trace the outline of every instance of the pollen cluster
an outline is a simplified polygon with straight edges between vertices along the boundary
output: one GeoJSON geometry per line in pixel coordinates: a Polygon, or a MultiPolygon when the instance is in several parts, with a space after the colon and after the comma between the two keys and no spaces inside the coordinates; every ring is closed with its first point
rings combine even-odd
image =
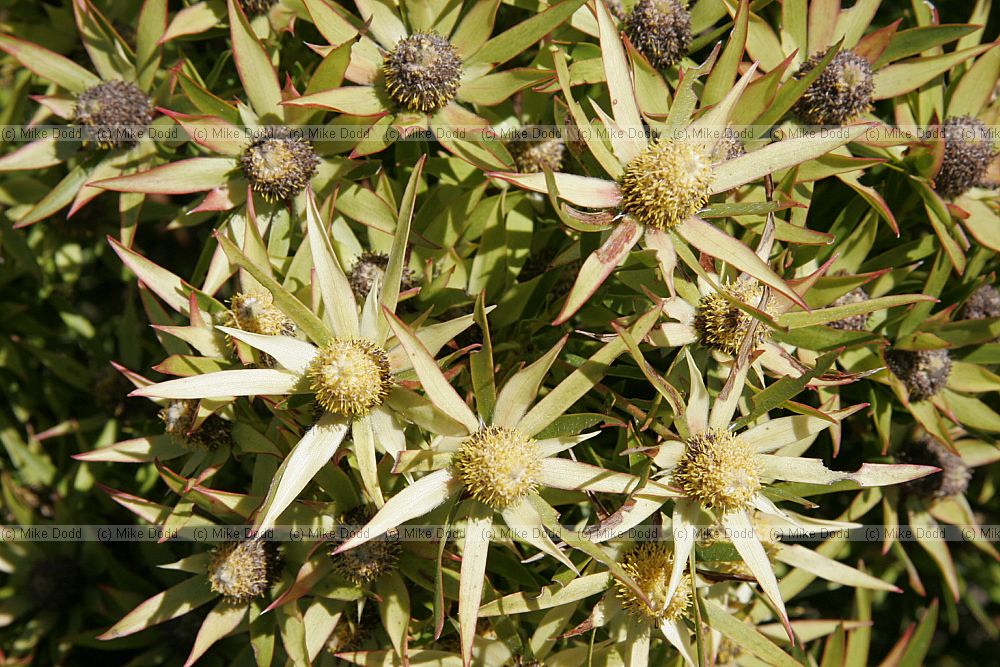
{"type": "Polygon", "coordinates": [[[933,397],[947,384],[952,364],[949,352],[945,349],[915,351],[891,350],[886,352],[885,357],[889,370],[904,383],[908,391],[910,401],[920,401],[933,397]]]}
{"type": "Polygon", "coordinates": [[[307,369],[307,375],[318,402],[328,412],[348,417],[362,417],[384,402],[392,385],[391,369],[388,355],[384,349],[373,342],[362,338],[337,338],[320,349],[307,369]]]}
{"type": "Polygon", "coordinates": [[[206,571],[211,590],[234,602],[247,602],[265,595],[277,578],[281,563],[275,543],[261,540],[249,540],[241,542],[229,542],[219,546],[214,550],[206,571]]]}
{"type": "Polygon", "coordinates": [[[214,450],[224,446],[228,448],[232,443],[232,426],[230,422],[213,414],[208,416],[197,429],[193,428],[197,416],[199,401],[193,399],[171,400],[159,413],[159,417],[163,421],[165,433],[174,437],[187,448],[214,450]]]}
{"type": "Polygon", "coordinates": [[[687,441],[685,451],[673,473],[673,482],[690,498],[699,502],[706,508],[717,509],[724,514],[746,509],[761,488],[760,480],[761,466],[755,450],[742,438],[723,429],[709,429],[693,436],[687,441]]]}
{"type": "Polygon", "coordinates": [[[316,171],[319,159],[311,143],[304,139],[276,129],[271,135],[258,139],[249,145],[240,156],[239,161],[242,172],[254,191],[270,202],[287,199],[305,188],[316,171]]]}
{"type": "MultiPolygon", "coordinates": [[[[363,252],[356,260],[351,270],[349,278],[350,285],[355,295],[359,300],[364,301],[375,284],[382,285],[390,256],[384,253],[363,252]]],[[[405,266],[401,274],[400,290],[405,291],[415,286],[413,271],[405,266]]]]}
{"type": "Polygon", "coordinates": [[[622,567],[632,578],[649,599],[649,603],[642,600],[622,582],[616,580],[617,594],[624,608],[633,614],[657,624],[682,618],[691,604],[691,579],[689,574],[684,574],[672,597],[668,601],[667,596],[673,563],[673,553],[661,542],[644,542],[626,553],[621,563],[622,567]]]}
{"type": "Polygon", "coordinates": [[[476,499],[496,509],[502,509],[513,504],[535,490],[538,486],[542,457],[534,440],[527,438],[513,428],[489,426],[480,429],[464,441],[455,457],[455,466],[469,493],[476,499]]]}
{"type": "Polygon", "coordinates": [[[711,158],[698,143],[668,139],[659,139],[649,146],[629,163],[620,184],[623,211],[630,215],[643,225],[657,229],[671,229],[699,211],[707,201],[714,174],[711,158]]]}
{"type": "MultiPolygon", "coordinates": [[[[828,326],[841,330],[852,331],[865,331],[869,315],[867,314],[857,314],[829,323],[828,326]]],[[[838,307],[867,301],[870,297],[862,288],[858,287],[843,295],[831,303],[829,307],[838,307]]]]}
{"type": "MultiPolygon", "coordinates": [[[[702,344],[709,348],[736,356],[743,344],[751,324],[756,323],[753,335],[753,344],[752,349],[756,349],[768,336],[768,327],[762,322],[756,320],[721,294],[714,292],[701,298],[695,312],[694,327],[702,344]]],[[[763,291],[761,286],[754,281],[742,280],[722,285],[722,289],[732,298],[756,308],[763,291]]],[[[770,299],[764,310],[770,313],[772,301],[770,299]]]]}
{"type": "Polygon", "coordinates": [[[385,58],[382,69],[386,90],[393,101],[406,110],[430,113],[445,107],[456,96],[463,70],[461,60],[455,47],[445,37],[432,33],[416,33],[399,41],[385,58]]]}
{"type": "MultiPolygon", "coordinates": [[[[397,540],[398,532],[394,528],[386,534],[363,543],[353,548],[338,554],[330,553],[336,572],[359,587],[370,583],[396,568],[401,551],[401,546],[397,540]]],[[[348,526],[364,526],[371,520],[373,513],[362,509],[353,511],[344,517],[344,524],[348,526]]],[[[348,532],[344,537],[345,541],[356,534],[360,528],[348,532]]]]}
{"type": "Polygon", "coordinates": [[[547,169],[551,171],[557,171],[562,167],[566,147],[561,138],[541,130],[534,126],[524,128],[517,133],[507,146],[513,158],[517,171],[521,173],[541,173],[547,169]]]}
{"type": "Polygon", "coordinates": [[[971,294],[960,312],[959,319],[969,319],[976,320],[1000,317],[1000,292],[993,286],[984,284],[979,287],[971,294]]]}
{"type": "Polygon", "coordinates": [[[981,183],[988,170],[990,162],[995,154],[989,132],[981,120],[968,116],[947,118],[941,128],[944,135],[945,143],[944,155],[940,170],[935,178],[935,187],[938,192],[948,198],[955,198],[981,183]]]}
{"type": "Polygon", "coordinates": [[[668,67],[679,61],[686,53],[692,39],[690,14],[678,0],[638,0],[634,6],[632,11],[624,20],[624,30],[630,41],[650,62],[654,67],[660,69],[668,67]]]}
{"type": "MultiPolygon", "coordinates": [[[[851,51],[842,51],[837,54],[818,77],[810,85],[794,107],[794,112],[805,121],[817,125],[840,125],[870,110],[874,91],[873,72],[869,61],[851,51]]],[[[817,67],[820,61],[825,57],[825,53],[817,53],[808,58],[794,74],[795,78],[802,78],[817,67]]]]}
{"type": "Polygon", "coordinates": [[[153,110],[150,98],[134,84],[118,80],[113,80],[100,83],[84,91],[77,97],[74,112],[74,122],[85,127],[87,138],[97,143],[100,147],[113,149],[132,148],[137,144],[140,136],[140,129],[150,124],[153,118],[153,110]]]}
{"type": "Polygon", "coordinates": [[[940,467],[941,471],[906,483],[905,488],[916,495],[930,499],[941,498],[963,494],[968,487],[972,474],[971,468],[958,456],[931,437],[927,436],[910,442],[900,453],[897,458],[902,463],[940,467]]]}

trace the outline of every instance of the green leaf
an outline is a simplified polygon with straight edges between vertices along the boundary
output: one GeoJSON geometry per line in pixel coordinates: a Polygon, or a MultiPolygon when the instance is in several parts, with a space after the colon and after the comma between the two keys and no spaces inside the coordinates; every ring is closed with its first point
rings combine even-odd
{"type": "Polygon", "coordinates": [[[228,0],[228,11],[234,59],[240,79],[255,113],[264,122],[283,119],[281,87],[270,58],[257,38],[239,2],[235,0],[228,0]]]}
{"type": "Polygon", "coordinates": [[[715,104],[724,98],[728,91],[733,87],[733,83],[738,73],[738,67],[746,46],[750,13],[749,0],[740,0],[737,10],[733,28],[722,52],[709,75],[701,96],[702,105],[706,107],[715,104]]]}
{"type": "Polygon", "coordinates": [[[921,57],[893,64],[878,70],[874,75],[875,90],[873,98],[879,100],[897,97],[908,93],[949,70],[954,66],[993,48],[992,43],[937,56],[921,57]]]}
{"type": "Polygon", "coordinates": [[[760,633],[752,624],[741,621],[737,619],[715,602],[709,599],[703,599],[704,610],[709,626],[719,631],[739,646],[769,664],[778,667],[800,667],[799,663],[760,633]]]}
{"type": "Polygon", "coordinates": [[[814,310],[810,312],[793,312],[781,314],[776,317],[776,322],[789,330],[833,322],[857,315],[865,314],[918,302],[938,302],[935,297],[922,294],[905,294],[871,298],[860,302],[814,310]]]}
{"type": "Polygon", "coordinates": [[[230,176],[238,167],[236,160],[228,157],[205,157],[188,159],[169,163],[144,171],[114,178],[99,180],[89,184],[95,187],[122,192],[137,192],[149,194],[188,194],[207,191],[224,185],[230,176]]]}
{"type": "Polygon", "coordinates": [[[30,42],[7,35],[0,35],[0,49],[6,52],[35,74],[73,93],[80,93],[102,82],[100,78],[67,58],[30,42]]]}
{"type": "Polygon", "coordinates": [[[107,631],[97,637],[98,639],[109,640],[126,636],[183,615],[217,597],[217,594],[212,591],[206,578],[202,574],[189,579],[146,600],[130,612],[107,631]]]}
{"type": "Polygon", "coordinates": [[[495,67],[513,58],[538,41],[573,14],[586,0],[565,0],[535,15],[491,39],[466,60],[466,66],[481,64],[495,67]]]}

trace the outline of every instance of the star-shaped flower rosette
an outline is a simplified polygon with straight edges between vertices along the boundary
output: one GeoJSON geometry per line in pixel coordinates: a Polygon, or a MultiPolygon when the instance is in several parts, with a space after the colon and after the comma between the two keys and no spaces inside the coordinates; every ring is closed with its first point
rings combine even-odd
{"type": "MultiPolygon", "coordinates": [[[[379,289],[371,289],[363,305],[359,305],[334,250],[310,191],[306,197],[306,225],[316,285],[322,305],[322,317],[313,314],[222,236],[218,238],[242,269],[253,274],[286,310],[295,310],[295,322],[313,344],[288,335],[262,335],[231,326],[216,327],[228,336],[263,353],[273,360],[273,368],[226,370],[195,375],[140,388],[133,395],[184,400],[246,396],[276,396],[311,395],[322,413],[280,466],[253,526],[258,531],[267,531],[336,452],[350,432],[361,483],[373,503],[383,503],[377,472],[377,447],[392,454],[405,448],[402,428],[410,420],[403,414],[413,404],[395,378],[411,368],[409,358],[391,334],[385,313],[391,313],[396,307],[421,163],[407,186],[385,277],[379,289]]],[[[473,322],[468,316],[422,329],[413,334],[435,352],[473,322]]]]}
{"type": "MultiPolygon", "coordinates": [[[[466,517],[459,590],[459,623],[464,664],[469,665],[496,514],[515,532],[512,536],[577,571],[569,557],[548,536],[549,532],[607,566],[629,587],[638,590],[634,580],[598,546],[559,525],[557,512],[539,493],[543,488],[619,494],[629,493],[642,483],[636,475],[604,469],[558,455],[598,432],[534,439],[597,383],[611,362],[626,350],[620,341],[611,341],[536,402],[545,377],[562,349],[565,339],[535,362],[513,374],[499,390],[494,384],[492,354],[482,299],[477,304],[477,317],[485,333],[483,349],[470,361],[474,366],[476,410],[471,409],[447,380],[433,356],[403,322],[390,316],[390,325],[407,353],[427,397],[442,415],[428,426],[439,434],[427,449],[399,453],[395,471],[404,474],[428,472],[392,496],[363,529],[336,549],[343,554],[447,503],[461,503],[452,512],[466,517]]],[[[633,336],[644,337],[659,313],[655,308],[636,318],[629,328],[633,336]]],[[[669,495],[670,491],[656,482],[649,483],[669,495]]],[[[439,616],[437,627],[443,626],[443,616],[439,616]]]]}
{"type": "MultiPolygon", "coordinates": [[[[639,242],[656,253],[667,274],[676,266],[676,245],[687,244],[708,255],[720,258],[803,307],[804,303],[794,290],[746,245],[701,217],[711,199],[771,174],[824,155],[860,136],[868,126],[855,125],[834,136],[805,136],[776,142],[730,157],[729,143],[722,138],[732,114],[755,75],[757,65],[751,65],[727,95],[692,119],[697,101],[693,81],[717,64],[715,53],[703,66],[687,71],[666,114],[644,113],[642,105],[664,82],[652,83],[647,73],[629,61],[608,9],[599,1],[596,6],[605,74],[612,105],[611,117],[594,103],[599,118],[592,124],[572,95],[570,74],[563,53],[554,53],[557,72],[570,113],[596,162],[608,173],[607,179],[556,172],[529,174],[493,172],[489,175],[535,192],[548,193],[563,222],[577,231],[604,233],[600,247],[585,259],[555,324],[564,323],[583,306],[639,242]],[[645,124],[659,138],[648,138],[645,124]],[[559,205],[555,200],[562,199],[574,206],[559,205]]],[[[758,204],[728,206],[727,217],[762,211],[758,204]]]]}
{"type": "MultiPolygon", "coordinates": [[[[867,406],[862,404],[831,412],[768,418],[766,412],[733,419],[744,392],[747,364],[733,366],[719,394],[713,400],[689,351],[684,351],[690,378],[688,402],[675,408],[673,426],[677,435],[664,437],[658,445],[644,450],[660,472],[652,475],[672,489],[668,491],[639,489],[632,501],[603,522],[596,533],[603,541],[626,532],[657,512],[666,502],[672,502],[672,526],[674,541],[673,568],[664,604],[668,604],[679,584],[700,529],[717,524],[722,528],[786,626],[790,638],[794,641],[772,564],[755,524],[762,518],[774,517],[800,527],[807,533],[822,529],[806,522],[797,522],[773,501],[781,498],[780,491],[771,494],[772,485],[780,481],[821,485],[852,481],[859,488],[905,483],[937,471],[935,466],[903,464],[864,464],[855,473],[827,469],[822,460],[799,456],[818,434],[867,406]]],[[[676,401],[678,394],[642,360],[640,365],[669,401],[676,401]]],[[[627,332],[621,334],[639,361],[643,357],[627,332]]]]}
{"type": "Polygon", "coordinates": [[[435,139],[446,149],[477,164],[496,169],[510,164],[510,156],[498,145],[484,145],[479,139],[491,123],[470,110],[469,106],[495,106],[510,99],[517,92],[551,77],[551,72],[533,66],[495,71],[550,33],[582,5],[585,0],[564,0],[491,38],[497,7],[496,3],[456,3],[446,9],[426,7],[423,1],[401,2],[401,8],[373,0],[355,1],[362,22],[319,0],[309,0],[305,3],[315,25],[331,46],[314,48],[326,58],[343,50],[350,58],[345,77],[357,85],[309,91],[303,97],[287,100],[286,105],[330,110],[344,114],[339,121],[366,128],[366,135],[354,149],[352,155],[367,155],[383,150],[399,138],[420,130],[432,130],[435,139]]]}

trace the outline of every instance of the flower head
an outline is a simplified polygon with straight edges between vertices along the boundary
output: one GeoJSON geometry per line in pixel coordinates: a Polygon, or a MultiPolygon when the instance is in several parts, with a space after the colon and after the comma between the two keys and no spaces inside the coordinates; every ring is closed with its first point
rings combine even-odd
{"type": "Polygon", "coordinates": [[[627,552],[622,561],[622,567],[632,578],[649,600],[648,604],[621,582],[616,580],[618,595],[623,607],[633,614],[658,624],[667,621],[674,621],[683,617],[691,603],[691,576],[685,573],[671,598],[667,598],[671,573],[673,566],[673,554],[662,542],[645,542],[627,552]]]}
{"type": "Polygon", "coordinates": [[[700,502],[705,508],[716,508],[724,514],[748,508],[761,487],[760,479],[761,465],[754,448],[741,437],[723,429],[710,429],[694,435],[687,441],[685,451],[673,473],[673,482],[689,497],[700,502]]]}
{"type": "Polygon", "coordinates": [[[270,135],[256,140],[245,149],[238,160],[244,176],[250,184],[252,189],[268,201],[284,200],[301,191],[309,182],[316,171],[319,160],[311,143],[300,137],[279,131],[273,131],[270,135]]]}
{"type": "Polygon", "coordinates": [[[138,143],[139,133],[137,128],[149,125],[153,118],[153,110],[150,98],[134,84],[118,80],[113,80],[100,83],[87,89],[77,97],[74,112],[74,122],[85,127],[87,131],[87,137],[94,140],[103,148],[132,148],[138,143]]]}
{"type": "Polygon", "coordinates": [[[670,66],[679,61],[686,53],[692,39],[690,14],[678,0],[638,0],[634,6],[632,11],[624,20],[624,31],[633,44],[650,62],[654,67],[662,69],[670,66]]]}
{"type": "Polygon", "coordinates": [[[949,352],[945,349],[921,350],[917,351],[891,350],[884,354],[889,370],[905,384],[911,401],[921,401],[936,395],[946,384],[950,373],[952,364],[949,352]]]}
{"type": "Polygon", "coordinates": [[[242,542],[227,542],[214,550],[206,572],[212,591],[217,593],[234,602],[245,602],[264,596],[277,578],[281,560],[275,543],[261,540],[251,540],[242,542]]]}
{"type": "Polygon", "coordinates": [[[370,340],[362,338],[336,338],[319,350],[306,372],[318,403],[329,412],[349,417],[362,417],[384,402],[392,385],[391,369],[388,355],[384,349],[370,340]]]}
{"type": "Polygon", "coordinates": [[[387,91],[392,100],[405,109],[412,111],[433,112],[445,107],[457,93],[463,69],[457,50],[445,37],[432,33],[416,33],[400,40],[386,56],[382,67],[387,91]]]}
{"type": "Polygon", "coordinates": [[[669,139],[659,139],[647,147],[628,164],[620,184],[623,210],[642,224],[657,229],[671,229],[699,211],[707,201],[714,173],[711,157],[699,143],[669,139]]]}
{"type": "Polygon", "coordinates": [[[240,0],[240,3],[247,14],[253,16],[267,13],[273,5],[277,4],[278,0],[240,0]]]}
{"type": "Polygon", "coordinates": [[[476,431],[462,443],[455,459],[455,465],[468,490],[474,498],[496,509],[503,509],[532,492],[538,487],[542,456],[534,442],[511,427],[488,426],[476,431]]]}
{"type": "MultiPolygon", "coordinates": [[[[852,51],[842,51],[837,54],[808,88],[796,104],[794,111],[802,120],[819,125],[840,125],[870,110],[874,89],[874,82],[872,68],[868,60],[852,51]]],[[[806,60],[795,73],[795,78],[801,78],[816,68],[826,54],[818,52],[806,60]]]]}
{"type": "Polygon", "coordinates": [[[970,116],[948,117],[942,127],[945,141],[944,156],[940,169],[935,179],[936,190],[944,196],[950,198],[957,197],[979,184],[987,172],[990,162],[995,155],[992,142],[986,127],[981,121],[970,116]]]}
{"type": "MultiPolygon", "coordinates": [[[[707,347],[733,355],[738,354],[750,327],[754,322],[754,318],[739,308],[723,295],[714,292],[705,296],[700,300],[695,312],[694,327],[701,343],[707,347]]],[[[752,306],[756,306],[763,292],[762,287],[754,281],[742,280],[725,284],[721,287],[730,297],[752,306]]],[[[758,347],[768,335],[767,327],[758,322],[753,334],[753,348],[758,347]]]]}
{"type": "Polygon", "coordinates": [[[967,489],[972,474],[970,466],[943,445],[928,435],[907,444],[898,455],[898,459],[904,463],[935,466],[941,469],[939,473],[929,475],[906,483],[904,488],[918,496],[931,499],[941,498],[963,494],[967,489]]]}

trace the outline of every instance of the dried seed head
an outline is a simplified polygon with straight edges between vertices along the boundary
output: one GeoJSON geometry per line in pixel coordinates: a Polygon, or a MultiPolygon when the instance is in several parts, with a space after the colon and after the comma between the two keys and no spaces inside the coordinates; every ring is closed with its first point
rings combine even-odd
{"type": "Polygon", "coordinates": [[[278,0],[240,0],[240,3],[247,14],[253,16],[264,14],[268,12],[273,5],[277,4],[278,0]]]}
{"type": "Polygon", "coordinates": [[[385,401],[393,382],[388,354],[383,348],[369,340],[361,338],[336,338],[319,350],[307,369],[307,374],[318,403],[329,412],[348,417],[362,417],[385,401]]]}
{"type": "Polygon", "coordinates": [[[433,33],[416,33],[400,40],[386,56],[382,68],[385,79],[386,90],[393,101],[406,110],[429,113],[443,108],[456,96],[463,70],[461,60],[455,47],[445,38],[433,33]]]}
{"type": "Polygon", "coordinates": [[[673,554],[662,542],[644,542],[626,553],[621,563],[622,567],[632,578],[649,600],[648,604],[637,596],[632,590],[616,579],[617,595],[625,609],[640,618],[659,624],[666,621],[676,621],[684,616],[691,603],[691,579],[689,574],[684,574],[672,597],[667,601],[668,586],[673,565],[673,554]]]}
{"type": "Polygon", "coordinates": [[[694,435],[687,441],[685,451],[673,473],[673,481],[688,497],[697,501],[707,508],[715,508],[724,514],[746,509],[762,487],[759,479],[761,472],[760,459],[753,447],[742,438],[723,429],[710,429],[694,435]]]}
{"type": "Polygon", "coordinates": [[[24,582],[25,589],[23,593],[26,598],[36,604],[39,608],[57,610],[62,606],[73,601],[81,592],[83,574],[77,560],[66,556],[46,556],[34,562],[24,582]]]}
{"type": "MultiPolygon", "coordinates": [[[[721,294],[714,292],[701,298],[695,312],[694,327],[698,334],[700,342],[707,347],[736,356],[743,344],[750,326],[756,324],[753,335],[753,349],[759,347],[770,333],[765,322],[758,321],[736,306],[721,294]]],[[[723,284],[722,288],[730,297],[753,307],[757,307],[763,291],[761,286],[754,281],[741,280],[735,282],[723,284]]],[[[773,314],[773,299],[769,299],[765,309],[768,314],[773,314]]]]}
{"type": "Polygon", "coordinates": [[[496,509],[504,509],[532,492],[538,487],[542,456],[534,440],[527,438],[517,431],[508,427],[488,426],[480,429],[462,443],[455,457],[455,466],[467,489],[474,498],[496,509]]]}
{"type": "MultiPolygon", "coordinates": [[[[854,331],[864,331],[868,320],[869,314],[857,314],[829,323],[828,326],[841,330],[854,331]]],[[[867,301],[870,297],[862,288],[858,287],[841,296],[831,303],[829,307],[838,307],[867,301]]]]}
{"type": "Polygon", "coordinates": [[[969,297],[960,312],[959,319],[976,320],[1000,317],[1000,293],[994,286],[984,284],[977,288],[969,297]]]}
{"type": "Polygon", "coordinates": [[[279,129],[271,131],[270,135],[256,140],[245,149],[239,159],[242,172],[254,191],[270,202],[287,199],[305,188],[316,171],[319,159],[311,143],[303,138],[279,129]]]}
{"type": "Polygon", "coordinates": [[[258,290],[251,290],[234,294],[230,301],[230,308],[226,314],[226,322],[228,326],[252,333],[273,336],[281,335],[288,336],[295,336],[295,326],[291,319],[275,306],[270,292],[258,290]]]}
{"type": "Polygon", "coordinates": [[[541,660],[531,659],[523,655],[518,654],[513,656],[510,667],[545,667],[545,662],[541,660]]]}
{"type": "Polygon", "coordinates": [[[632,160],[627,166],[620,184],[623,211],[633,217],[642,224],[657,229],[671,229],[699,211],[707,201],[714,174],[711,158],[697,142],[678,141],[671,139],[658,139],[632,160]]]}
{"type": "Polygon", "coordinates": [[[345,612],[341,614],[336,626],[326,645],[327,651],[334,654],[342,652],[360,649],[372,636],[381,623],[376,605],[369,603],[364,605],[359,618],[358,614],[345,612]]]}
{"type": "MultiPolygon", "coordinates": [[[[342,576],[358,586],[363,586],[372,582],[396,568],[401,551],[401,546],[397,540],[398,532],[394,529],[380,536],[339,554],[330,553],[336,571],[342,576]]],[[[371,520],[373,513],[362,508],[348,513],[343,520],[344,525],[360,527],[344,535],[345,540],[354,535],[371,520]]]]}
{"type": "Polygon", "coordinates": [[[634,6],[632,11],[624,20],[624,31],[636,49],[646,57],[654,67],[660,69],[668,67],[679,61],[686,54],[692,39],[690,14],[678,0],[638,0],[634,6]]]}
{"type": "Polygon", "coordinates": [[[566,147],[558,133],[546,131],[536,126],[529,126],[520,130],[507,146],[514,160],[517,171],[521,173],[539,173],[547,169],[551,171],[558,171],[562,166],[566,147]]]}
{"type": "Polygon", "coordinates": [[[906,483],[905,488],[916,495],[930,499],[941,498],[963,494],[968,487],[972,474],[970,466],[939,442],[928,436],[908,443],[896,457],[902,463],[940,467],[941,471],[906,483]]]}
{"type": "Polygon", "coordinates": [[[277,578],[280,570],[281,560],[275,543],[261,540],[251,540],[242,542],[228,542],[214,549],[206,573],[212,591],[221,595],[232,602],[247,602],[265,595],[277,578]]]}
{"type": "Polygon", "coordinates": [[[221,447],[229,447],[232,443],[232,423],[214,414],[208,416],[197,429],[193,428],[197,417],[199,401],[192,399],[185,400],[171,400],[159,413],[159,417],[163,421],[165,433],[175,437],[186,448],[215,450],[221,447]]]}
{"type": "Polygon", "coordinates": [[[979,120],[970,116],[948,117],[942,126],[945,142],[944,155],[940,170],[935,178],[935,187],[940,194],[948,198],[955,198],[981,183],[987,172],[991,161],[995,155],[989,133],[985,125],[979,120]]]}
{"type": "Polygon", "coordinates": [[[886,352],[885,357],[889,370],[905,384],[911,401],[921,401],[936,395],[947,383],[952,364],[949,352],[945,349],[912,351],[892,350],[886,352]]]}
{"type": "MultiPolygon", "coordinates": [[[[841,51],[833,58],[822,73],[810,85],[794,107],[795,113],[805,121],[818,125],[840,125],[868,111],[871,107],[874,90],[873,72],[869,61],[851,51],[841,51]]],[[[795,78],[802,78],[817,67],[826,54],[818,53],[808,58],[795,73],[795,78]]]]}
{"type": "MultiPolygon", "coordinates": [[[[385,272],[388,265],[389,257],[386,253],[378,253],[364,252],[356,260],[351,270],[349,282],[355,295],[359,300],[364,301],[375,284],[381,285],[384,280],[385,272]]],[[[416,286],[413,271],[405,266],[401,274],[400,291],[411,289],[416,286]]]]}
{"type": "Polygon", "coordinates": [[[147,126],[153,121],[153,110],[150,98],[134,84],[118,80],[113,80],[100,83],[91,87],[78,95],[74,111],[74,122],[86,128],[86,137],[96,142],[100,147],[114,149],[135,147],[141,135],[139,128],[147,126]]]}

